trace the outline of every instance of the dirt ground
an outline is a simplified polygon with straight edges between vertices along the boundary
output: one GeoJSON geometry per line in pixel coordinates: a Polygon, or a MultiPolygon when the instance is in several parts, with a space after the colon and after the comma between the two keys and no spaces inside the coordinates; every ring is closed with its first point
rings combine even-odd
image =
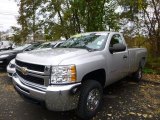
{"type": "MultiPolygon", "coordinates": [[[[103,97],[104,102],[101,111],[92,119],[95,120],[160,120],[160,75],[151,75],[145,74],[142,81],[138,83],[134,82],[131,78],[127,78],[109,86],[104,90],[104,99],[103,97]]],[[[15,91],[12,85],[12,83],[11,79],[7,77],[6,73],[1,71],[0,74],[0,120],[79,120],[76,116],[74,111],[62,112],[57,112],[49,111],[44,108],[40,106],[29,103],[23,100],[15,91]]]]}

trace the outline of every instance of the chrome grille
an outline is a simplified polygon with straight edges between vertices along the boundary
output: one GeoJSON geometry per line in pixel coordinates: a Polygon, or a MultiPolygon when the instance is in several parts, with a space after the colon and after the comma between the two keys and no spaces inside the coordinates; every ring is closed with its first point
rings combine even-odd
{"type": "Polygon", "coordinates": [[[44,72],[45,68],[46,67],[42,65],[30,64],[32,63],[27,63],[17,60],[15,61],[16,65],[18,65],[20,67],[26,67],[27,69],[39,72],[44,72]]]}
{"type": "Polygon", "coordinates": [[[37,77],[29,75],[25,75],[20,71],[16,69],[16,73],[22,78],[26,81],[30,82],[41,85],[44,85],[44,79],[42,78],[37,77]]]}

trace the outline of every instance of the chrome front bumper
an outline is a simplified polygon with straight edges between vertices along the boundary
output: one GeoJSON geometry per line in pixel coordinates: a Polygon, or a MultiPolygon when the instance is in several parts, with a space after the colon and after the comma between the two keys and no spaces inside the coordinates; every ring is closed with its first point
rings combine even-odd
{"type": "Polygon", "coordinates": [[[43,101],[44,102],[47,109],[55,111],[65,111],[75,109],[77,107],[79,98],[79,87],[81,84],[82,83],[78,83],[67,85],[53,85],[49,86],[44,89],[40,89],[37,87],[31,87],[27,85],[26,85],[22,82],[21,81],[19,77],[15,72],[12,78],[13,78],[13,84],[15,88],[19,93],[29,97],[35,99],[39,101],[43,101]]]}

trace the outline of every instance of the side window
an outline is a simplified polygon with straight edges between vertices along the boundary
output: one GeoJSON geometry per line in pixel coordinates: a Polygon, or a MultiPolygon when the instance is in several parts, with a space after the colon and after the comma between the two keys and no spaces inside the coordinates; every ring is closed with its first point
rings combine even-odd
{"type": "Polygon", "coordinates": [[[109,47],[113,47],[113,45],[119,43],[123,43],[121,36],[118,34],[116,34],[112,36],[109,47]]]}

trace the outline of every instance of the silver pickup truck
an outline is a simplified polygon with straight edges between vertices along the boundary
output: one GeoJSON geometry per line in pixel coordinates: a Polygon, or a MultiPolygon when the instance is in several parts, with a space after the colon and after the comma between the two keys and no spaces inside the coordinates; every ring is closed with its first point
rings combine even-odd
{"type": "Polygon", "coordinates": [[[121,33],[115,32],[91,32],[87,33],[80,34],[73,36],[69,39],[56,48],[54,48],[51,50],[43,50],[31,51],[26,53],[22,53],[18,54],[15,61],[16,65],[16,72],[13,76],[13,83],[15,88],[20,95],[24,98],[32,101],[38,103],[43,103],[49,110],[58,111],[65,111],[75,109],[79,117],[84,119],[88,119],[94,116],[100,108],[102,102],[103,88],[127,76],[132,74],[137,82],[142,78],[142,69],[145,65],[147,54],[147,50],[144,48],[128,48],[123,37],[121,33]]]}

